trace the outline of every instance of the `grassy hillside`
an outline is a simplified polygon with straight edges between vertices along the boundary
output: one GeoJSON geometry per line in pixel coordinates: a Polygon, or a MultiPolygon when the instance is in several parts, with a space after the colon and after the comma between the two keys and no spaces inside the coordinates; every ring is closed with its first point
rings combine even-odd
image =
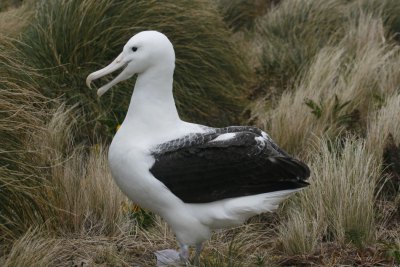
{"type": "Polygon", "coordinates": [[[391,266],[400,264],[400,25],[400,2],[396,0],[352,0],[210,1],[206,0],[182,1],[55,0],[51,1],[31,0],[15,8],[10,1],[0,8],[0,252],[0,266],[151,266],[155,264],[154,250],[177,247],[174,235],[161,218],[132,204],[115,186],[107,165],[108,144],[125,114],[134,81],[123,82],[100,99],[84,83],[87,74],[110,62],[133,34],[145,29],[163,31],[173,42],[177,57],[174,91],[180,113],[186,120],[217,126],[232,124],[255,124],[267,131],[279,145],[308,164],[311,169],[310,186],[286,202],[277,213],[256,216],[240,227],[215,233],[205,246],[200,266],[391,266]]]}

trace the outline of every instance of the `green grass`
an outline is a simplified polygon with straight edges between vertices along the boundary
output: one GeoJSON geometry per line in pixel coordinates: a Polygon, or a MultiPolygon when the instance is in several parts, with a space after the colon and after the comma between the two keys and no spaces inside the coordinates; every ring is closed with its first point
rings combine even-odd
{"type": "Polygon", "coordinates": [[[322,48],[328,45],[334,46],[339,45],[349,26],[365,14],[382,19],[385,30],[381,38],[398,38],[399,28],[399,21],[398,14],[400,7],[400,2],[393,0],[378,1],[374,0],[356,0],[352,1],[330,0],[318,0],[314,1],[304,0],[296,0],[292,1],[284,1],[258,20],[257,38],[262,45],[261,61],[263,76],[260,82],[265,94],[274,89],[280,94],[286,89],[291,89],[303,71],[307,71],[310,65],[322,48]]]}
{"type": "Polygon", "coordinates": [[[384,266],[399,264],[399,189],[395,168],[388,167],[384,156],[391,148],[392,162],[400,145],[400,54],[398,41],[400,2],[395,0],[282,0],[272,8],[263,6],[267,2],[222,1],[173,1],[67,0],[26,2],[21,8],[0,12],[0,250],[0,266],[136,266],[152,266],[155,262],[153,251],[178,247],[172,231],[160,217],[139,208],[127,200],[114,183],[107,166],[107,151],[109,140],[124,116],[133,86],[133,81],[122,83],[100,99],[84,83],[87,74],[109,63],[132,35],[144,29],[154,29],[164,32],[174,44],[177,57],[174,90],[180,114],[187,120],[214,126],[246,123],[247,118],[270,134],[281,147],[308,163],[311,169],[310,186],[287,201],[276,214],[253,217],[243,226],[218,232],[205,244],[200,266],[265,266],[300,265],[335,266],[339,265],[384,266]]]}
{"type": "Polygon", "coordinates": [[[263,84],[268,87],[276,87],[284,89],[294,83],[299,73],[310,64],[313,58],[323,46],[335,39],[340,38],[344,29],[343,21],[345,20],[345,15],[341,9],[340,1],[309,1],[295,0],[293,1],[284,1],[259,20],[258,25],[258,37],[262,45],[262,52],[261,59],[264,76],[263,84]]]}
{"type": "Polygon", "coordinates": [[[272,7],[280,2],[280,0],[254,1],[238,0],[218,0],[218,7],[220,11],[223,16],[224,20],[231,29],[235,32],[242,30],[249,31],[253,31],[255,27],[257,18],[258,18],[265,14],[272,7]]]}
{"type": "Polygon", "coordinates": [[[44,195],[37,189],[46,187],[47,183],[41,176],[42,172],[34,164],[35,152],[30,150],[27,145],[32,133],[41,133],[46,120],[51,116],[46,111],[46,106],[50,104],[51,100],[43,96],[36,90],[34,79],[39,79],[40,75],[33,69],[24,67],[23,59],[19,57],[13,52],[15,48],[9,41],[2,40],[0,47],[0,140],[0,186],[1,190],[0,199],[1,203],[0,218],[0,239],[11,239],[23,233],[34,223],[43,223],[46,219],[44,215],[47,211],[44,195]]]}
{"type": "Polygon", "coordinates": [[[43,94],[52,98],[61,97],[70,104],[79,103],[86,112],[81,127],[88,130],[83,134],[94,130],[97,134],[104,135],[104,129],[108,135],[114,133],[116,126],[122,122],[129,102],[133,87],[133,81],[123,83],[99,101],[94,90],[89,90],[85,84],[85,79],[88,74],[112,61],[120,52],[129,38],[140,31],[149,29],[161,31],[166,34],[174,45],[177,58],[174,85],[178,108],[184,119],[192,118],[199,122],[209,122],[220,126],[239,121],[242,109],[246,102],[244,96],[244,87],[251,79],[251,70],[239,48],[230,38],[228,30],[221,20],[213,5],[205,1],[141,1],[122,1],[104,0],[98,1],[57,0],[53,1],[38,1],[35,18],[23,35],[21,49],[24,56],[29,57],[27,64],[39,70],[46,78],[40,81],[40,89],[43,94]]]}
{"type": "Polygon", "coordinates": [[[14,8],[20,5],[22,1],[20,0],[3,0],[0,4],[0,12],[14,7],[14,8]]]}

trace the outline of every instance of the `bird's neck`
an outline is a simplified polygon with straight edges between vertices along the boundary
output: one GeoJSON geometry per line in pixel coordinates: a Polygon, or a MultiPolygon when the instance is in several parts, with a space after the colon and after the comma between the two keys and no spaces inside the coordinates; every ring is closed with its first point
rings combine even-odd
{"type": "Polygon", "coordinates": [[[142,73],[138,75],[127,114],[124,123],[128,123],[137,129],[139,126],[142,131],[150,131],[158,129],[168,128],[172,127],[180,121],[173,96],[173,78],[174,66],[153,66],[142,73]]]}

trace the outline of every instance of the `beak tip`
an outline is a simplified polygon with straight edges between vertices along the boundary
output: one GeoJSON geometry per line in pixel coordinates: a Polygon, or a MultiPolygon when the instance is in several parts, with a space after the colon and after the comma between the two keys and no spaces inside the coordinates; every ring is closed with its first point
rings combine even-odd
{"type": "Polygon", "coordinates": [[[90,90],[91,88],[92,90],[91,85],[92,80],[90,75],[89,75],[86,80],[86,84],[88,88],[89,86],[90,90]]]}
{"type": "Polygon", "coordinates": [[[101,88],[97,90],[97,95],[99,99],[103,94],[104,94],[106,90],[105,90],[102,88],[101,88]]]}
{"type": "MultiPolygon", "coordinates": [[[[117,58],[116,60],[115,60],[107,66],[103,68],[88,75],[86,79],[86,85],[91,89],[92,89],[91,84],[92,81],[102,77],[119,69],[125,66],[123,62],[123,57],[122,52],[117,58]]],[[[121,81],[126,79],[126,74],[123,70],[116,78],[97,90],[97,94],[99,98],[100,97],[110,88],[114,85],[121,81]]]]}

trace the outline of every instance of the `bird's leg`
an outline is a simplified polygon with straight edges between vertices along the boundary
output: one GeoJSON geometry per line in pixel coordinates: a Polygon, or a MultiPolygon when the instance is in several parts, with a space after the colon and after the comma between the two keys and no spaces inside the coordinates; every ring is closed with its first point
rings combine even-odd
{"type": "Polygon", "coordinates": [[[182,262],[183,261],[185,264],[188,263],[189,255],[189,246],[184,244],[180,243],[180,251],[179,255],[182,262]]]}
{"type": "Polygon", "coordinates": [[[202,243],[198,243],[197,245],[196,243],[196,251],[194,259],[194,264],[195,266],[199,266],[200,260],[200,256],[202,249],[203,248],[202,243]]]}

